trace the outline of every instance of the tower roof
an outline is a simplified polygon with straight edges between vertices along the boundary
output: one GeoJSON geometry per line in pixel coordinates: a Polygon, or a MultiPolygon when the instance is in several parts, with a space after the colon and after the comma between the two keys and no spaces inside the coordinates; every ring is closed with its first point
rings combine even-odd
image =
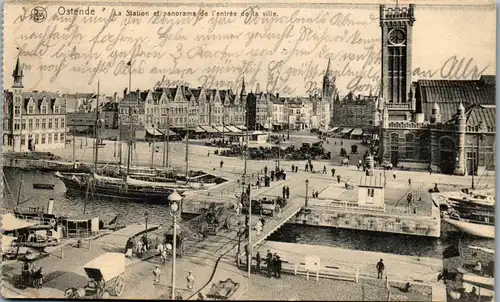
{"type": "Polygon", "coordinates": [[[22,77],[23,75],[22,69],[21,66],[19,56],[17,59],[15,68],[12,75],[14,77],[22,77]]]}
{"type": "Polygon", "coordinates": [[[331,73],[331,59],[329,58],[328,60],[327,67],[325,71],[325,77],[330,77],[331,73]]]}

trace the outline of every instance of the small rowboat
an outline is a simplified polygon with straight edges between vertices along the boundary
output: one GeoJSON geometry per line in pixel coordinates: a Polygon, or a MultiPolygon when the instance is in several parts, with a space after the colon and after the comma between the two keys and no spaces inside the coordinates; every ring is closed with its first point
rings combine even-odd
{"type": "Polygon", "coordinates": [[[54,190],[54,186],[56,185],[52,184],[36,183],[34,183],[33,186],[34,189],[52,190],[54,190]]]}

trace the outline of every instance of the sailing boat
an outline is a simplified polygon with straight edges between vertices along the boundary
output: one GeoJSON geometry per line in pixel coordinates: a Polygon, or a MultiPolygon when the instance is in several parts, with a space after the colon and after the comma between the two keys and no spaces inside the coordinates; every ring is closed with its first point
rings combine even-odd
{"type": "MultiPolygon", "coordinates": [[[[200,183],[190,183],[183,185],[176,183],[149,181],[131,178],[131,154],[133,146],[130,134],[127,139],[128,143],[127,169],[122,178],[118,178],[99,175],[97,168],[98,159],[99,135],[99,82],[98,84],[95,131],[96,137],[96,142],[94,146],[94,166],[93,173],[62,173],[56,172],[56,176],[65,184],[67,190],[67,194],[83,195],[87,195],[89,184],[92,189],[93,195],[113,199],[126,199],[139,202],[158,203],[168,203],[167,198],[174,189],[182,193],[189,190],[204,189],[204,185],[200,183]]],[[[131,121],[133,108],[129,105],[129,118],[131,121]]],[[[131,123],[129,123],[129,133],[131,129],[131,123]]]]}

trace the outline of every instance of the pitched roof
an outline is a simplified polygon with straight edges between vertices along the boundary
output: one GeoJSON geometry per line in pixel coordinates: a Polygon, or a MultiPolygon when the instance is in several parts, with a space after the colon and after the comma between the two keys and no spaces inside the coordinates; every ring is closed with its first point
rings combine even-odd
{"type": "Polygon", "coordinates": [[[422,103],[459,103],[461,102],[465,104],[495,104],[495,81],[493,80],[496,76],[484,76],[477,80],[421,80],[417,81],[417,88],[420,99],[422,103]]]}
{"type": "Polygon", "coordinates": [[[467,126],[471,126],[476,127],[481,121],[490,129],[495,129],[496,123],[496,106],[489,106],[473,105],[466,110],[467,126]]]}

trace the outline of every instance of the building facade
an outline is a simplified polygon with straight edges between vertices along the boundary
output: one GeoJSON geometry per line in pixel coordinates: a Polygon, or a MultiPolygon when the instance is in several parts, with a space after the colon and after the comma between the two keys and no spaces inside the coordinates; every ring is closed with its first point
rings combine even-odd
{"type": "Polygon", "coordinates": [[[12,87],[12,91],[4,91],[3,106],[3,150],[6,152],[18,152],[47,150],[65,147],[66,123],[66,104],[65,99],[56,93],[35,91],[29,92],[24,91],[23,80],[24,74],[18,57],[13,74],[14,82],[12,87]]]}
{"type": "Polygon", "coordinates": [[[412,83],[411,72],[412,25],[415,20],[413,6],[403,7],[388,7],[383,4],[380,8],[380,24],[382,31],[382,78],[381,97],[378,101],[377,109],[380,119],[380,161],[390,161],[394,166],[401,166],[428,169],[448,174],[480,174],[485,170],[493,170],[495,166],[495,76],[483,76],[477,80],[422,80],[412,83]]]}
{"type": "Polygon", "coordinates": [[[365,127],[375,125],[375,113],[377,110],[377,97],[371,95],[367,96],[358,95],[356,96],[351,92],[340,101],[335,103],[335,116],[332,122],[333,126],[346,127],[365,127]]]}

